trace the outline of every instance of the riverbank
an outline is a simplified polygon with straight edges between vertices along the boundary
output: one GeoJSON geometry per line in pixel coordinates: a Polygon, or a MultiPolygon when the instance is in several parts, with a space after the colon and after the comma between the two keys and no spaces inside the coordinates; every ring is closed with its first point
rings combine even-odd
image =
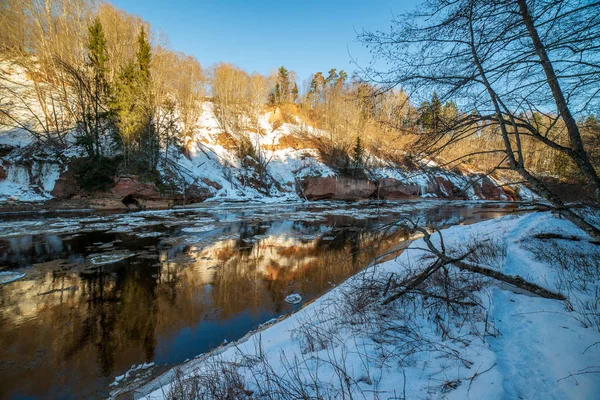
{"type": "MultiPolygon", "coordinates": [[[[145,393],[147,399],[157,399],[177,395],[184,398],[230,392],[237,398],[250,398],[266,391],[279,398],[292,398],[301,394],[331,398],[349,395],[370,398],[525,398],[566,399],[592,398],[600,392],[600,312],[599,247],[571,224],[546,212],[504,217],[468,226],[454,226],[442,232],[445,247],[451,255],[473,251],[469,258],[510,276],[517,276],[565,296],[565,301],[545,299],[481,276],[463,272],[449,265],[444,271],[452,280],[453,297],[440,292],[440,276],[426,286],[427,295],[412,293],[382,307],[382,301],[400,288],[390,288],[391,276],[396,281],[432,262],[421,238],[395,259],[367,269],[289,317],[234,344],[225,346],[182,365],[136,391],[136,398],[145,393]]],[[[440,247],[439,238],[434,234],[431,241],[440,247]]]]}

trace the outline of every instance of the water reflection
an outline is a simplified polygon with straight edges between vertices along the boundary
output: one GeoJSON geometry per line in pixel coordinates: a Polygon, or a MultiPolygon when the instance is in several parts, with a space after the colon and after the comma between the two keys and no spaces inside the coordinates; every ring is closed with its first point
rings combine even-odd
{"type": "Polygon", "coordinates": [[[497,216],[502,206],[427,206],[418,210],[392,204],[377,209],[327,204],[310,206],[284,206],[237,209],[193,210],[96,216],[52,216],[28,220],[6,219],[0,225],[0,233],[9,237],[0,241],[0,261],[6,269],[28,272],[26,278],[0,287],[0,397],[58,397],[63,398],[102,397],[109,383],[133,364],[152,361],[158,364],[177,363],[217,346],[225,340],[235,340],[265,321],[298,308],[283,301],[292,292],[301,293],[306,302],[363,268],[371,259],[407,237],[407,233],[397,229],[383,231],[378,227],[403,215],[410,215],[436,225],[470,222],[497,216]]]}

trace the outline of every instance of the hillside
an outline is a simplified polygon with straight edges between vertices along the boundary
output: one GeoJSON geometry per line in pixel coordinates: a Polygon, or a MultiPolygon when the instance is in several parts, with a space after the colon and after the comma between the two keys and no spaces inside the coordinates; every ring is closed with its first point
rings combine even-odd
{"type": "MultiPolygon", "coordinates": [[[[67,135],[68,148],[56,154],[37,144],[31,134],[22,129],[3,127],[0,131],[0,203],[6,207],[27,203],[66,207],[84,207],[116,209],[134,206],[151,208],[208,201],[270,201],[336,199],[340,200],[433,198],[513,200],[518,198],[518,193],[475,171],[446,170],[431,162],[410,166],[381,159],[365,150],[365,164],[357,178],[343,174],[324,163],[318,148],[318,140],[329,133],[316,129],[305,123],[296,115],[291,123],[282,121],[280,109],[276,107],[265,111],[259,116],[256,131],[244,132],[257,150],[255,154],[240,159],[235,139],[221,129],[211,101],[205,101],[193,131],[182,147],[171,147],[169,154],[160,161],[158,179],[116,173],[107,191],[90,191],[81,188],[73,172],[73,164],[85,155],[83,148],[74,144],[73,135],[67,135]]],[[[15,81],[26,87],[28,79],[18,68],[11,68],[15,81]]]]}

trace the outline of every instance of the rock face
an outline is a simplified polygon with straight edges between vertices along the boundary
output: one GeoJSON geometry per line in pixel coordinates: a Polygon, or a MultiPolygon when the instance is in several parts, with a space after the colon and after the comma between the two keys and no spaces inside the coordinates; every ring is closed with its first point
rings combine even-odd
{"type": "Polygon", "coordinates": [[[206,187],[202,187],[197,185],[191,185],[186,188],[184,194],[184,203],[188,204],[193,203],[202,202],[209,198],[214,196],[213,191],[206,187]]]}
{"type": "Polygon", "coordinates": [[[80,188],[76,181],[74,179],[67,177],[60,176],[56,181],[53,190],[51,191],[51,195],[59,199],[69,199],[79,194],[80,188]]]}
{"type": "Polygon", "coordinates": [[[436,176],[435,181],[438,187],[438,193],[440,197],[451,199],[467,199],[467,195],[458,187],[450,180],[442,176],[436,176]]]}
{"type": "Polygon", "coordinates": [[[496,185],[490,178],[486,176],[482,176],[480,181],[481,187],[481,194],[484,199],[498,199],[503,197],[504,193],[501,188],[496,185]]]}
{"type": "Polygon", "coordinates": [[[421,194],[421,189],[419,185],[408,183],[403,182],[392,178],[384,178],[379,181],[379,185],[378,196],[381,199],[391,199],[389,200],[405,199],[418,196],[421,194]]]}
{"type": "Polygon", "coordinates": [[[297,188],[299,194],[309,200],[322,200],[326,199],[341,200],[354,200],[371,198],[390,200],[414,199],[424,197],[433,197],[451,199],[468,199],[467,190],[479,199],[494,200],[518,200],[516,193],[508,188],[499,187],[493,180],[484,175],[465,177],[464,189],[460,187],[452,180],[440,175],[435,175],[423,180],[421,184],[412,183],[390,178],[379,179],[378,183],[367,180],[350,179],[330,177],[313,177],[305,178],[297,188]]]}
{"type": "Polygon", "coordinates": [[[307,198],[309,200],[315,200],[332,199],[336,191],[336,177],[310,177],[304,179],[301,183],[300,194],[307,198]]]}
{"type": "Polygon", "coordinates": [[[51,192],[52,196],[59,199],[69,199],[81,193],[81,189],[70,168],[66,168],[68,169],[61,171],[59,178],[55,182],[54,186],[51,192]]]}
{"type": "Polygon", "coordinates": [[[0,181],[3,180],[5,180],[7,177],[7,172],[5,167],[1,161],[0,163],[0,181]]]}
{"type": "Polygon", "coordinates": [[[138,182],[136,176],[121,176],[114,178],[115,185],[110,189],[110,193],[117,197],[123,199],[127,197],[132,197],[136,199],[150,199],[148,200],[160,199],[161,195],[157,187],[153,184],[138,182]]]}
{"type": "Polygon", "coordinates": [[[354,200],[370,198],[375,194],[377,187],[373,182],[366,180],[348,179],[344,178],[326,177],[310,177],[304,179],[301,183],[301,188],[299,188],[299,194],[304,196],[309,200],[322,200],[326,199],[345,200],[354,200]]]}
{"type": "Polygon", "coordinates": [[[216,182],[214,182],[206,178],[202,178],[201,181],[206,185],[213,188],[218,191],[222,189],[222,185],[216,182]]]}

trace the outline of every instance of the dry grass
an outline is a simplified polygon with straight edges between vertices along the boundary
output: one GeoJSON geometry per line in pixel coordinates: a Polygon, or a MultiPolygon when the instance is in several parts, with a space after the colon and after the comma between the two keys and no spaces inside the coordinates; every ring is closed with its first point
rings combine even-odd
{"type": "Polygon", "coordinates": [[[560,291],[568,294],[568,308],[572,311],[576,319],[586,327],[592,327],[600,332],[600,246],[583,239],[564,232],[556,231],[552,232],[539,232],[532,235],[532,239],[522,243],[523,247],[529,251],[539,260],[553,267],[555,274],[555,284],[560,291]]]}

